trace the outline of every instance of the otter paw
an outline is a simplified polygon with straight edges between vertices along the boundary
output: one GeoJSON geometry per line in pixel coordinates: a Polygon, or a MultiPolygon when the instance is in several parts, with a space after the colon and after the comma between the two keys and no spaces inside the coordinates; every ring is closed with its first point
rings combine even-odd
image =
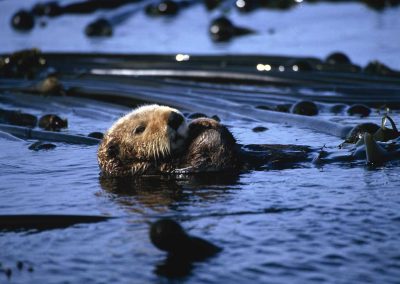
{"type": "Polygon", "coordinates": [[[172,173],[175,174],[187,174],[196,172],[195,168],[191,167],[185,167],[187,168],[182,168],[173,170],[172,173]]]}

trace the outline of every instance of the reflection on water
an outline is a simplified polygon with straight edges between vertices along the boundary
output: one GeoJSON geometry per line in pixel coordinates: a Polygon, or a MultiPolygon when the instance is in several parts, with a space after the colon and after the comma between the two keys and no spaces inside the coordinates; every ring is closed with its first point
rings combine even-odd
{"type": "Polygon", "coordinates": [[[183,205],[189,203],[193,198],[197,198],[200,202],[212,199],[219,195],[224,194],[224,186],[236,186],[239,178],[239,174],[226,174],[206,173],[208,174],[186,175],[183,177],[160,176],[126,177],[120,178],[99,176],[99,182],[102,189],[109,193],[109,197],[113,200],[123,205],[124,207],[139,213],[146,212],[139,208],[145,208],[166,213],[168,209],[179,210],[178,205],[183,205]],[[211,190],[213,191],[202,190],[208,185],[215,188],[221,186],[221,190],[211,190]]]}
{"type": "Polygon", "coordinates": [[[182,278],[190,276],[195,265],[191,262],[186,261],[178,258],[167,256],[166,258],[155,266],[154,273],[161,276],[174,279],[175,278],[182,278]]]}

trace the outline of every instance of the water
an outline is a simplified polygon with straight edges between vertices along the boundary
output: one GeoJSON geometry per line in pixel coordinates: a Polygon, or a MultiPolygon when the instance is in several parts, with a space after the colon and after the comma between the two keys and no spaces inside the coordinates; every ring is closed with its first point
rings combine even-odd
{"type": "MultiPolygon", "coordinates": [[[[0,232],[0,268],[12,268],[12,277],[0,273],[0,283],[155,283],[162,282],[225,283],[400,283],[400,195],[399,162],[393,161],[379,167],[369,167],[362,161],[349,164],[336,163],[319,166],[308,163],[281,170],[248,171],[227,180],[219,176],[212,181],[147,179],[116,190],[100,177],[96,157],[97,146],[83,146],[58,143],[54,150],[34,152],[27,148],[33,141],[10,141],[0,138],[0,214],[90,214],[118,217],[101,223],[75,225],[67,228],[42,231],[0,232]],[[159,274],[167,256],[152,246],[148,236],[149,223],[161,217],[171,217],[180,222],[189,233],[203,237],[222,247],[223,251],[207,261],[183,268],[185,276],[172,279],[159,274]],[[17,261],[24,261],[23,270],[17,268],[17,261]]],[[[148,21],[146,28],[135,30],[132,26],[143,21],[145,16],[141,14],[116,30],[117,36],[109,40],[91,40],[78,33],[72,39],[66,36],[56,41],[46,35],[67,30],[69,23],[79,32],[92,17],[66,16],[49,21],[47,28],[37,29],[28,34],[16,34],[8,28],[8,16],[16,5],[13,1],[3,1],[0,22],[2,38],[10,39],[2,43],[1,51],[12,51],[17,48],[37,46],[52,51],[155,52],[267,53],[325,56],[332,51],[341,50],[349,54],[355,62],[362,64],[375,58],[399,68],[397,52],[398,8],[377,13],[355,4],[346,5],[345,14],[327,4],[301,6],[284,14],[262,11],[254,12],[255,21],[245,22],[251,16],[232,13],[237,22],[258,29],[257,21],[271,16],[271,25],[264,28],[276,28],[276,35],[269,37],[256,35],[238,40],[229,45],[214,45],[202,32],[211,16],[197,5],[176,19],[148,21]],[[309,15],[317,15],[326,20],[332,14],[337,16],[321,23],[323,30],[330,29],[332,34],[323,33],[315,40],[315,26],[309,15]],[[175,33],[176,42],[166,32],[148,38],[148,31],[160,26],[169,23],[165,31],[175,33]],[[178,28],[192,19],[194,14],[199,16],[193,22],[194,33],[180,33],[178,28]],[[299,19],[297,29],[288,24],[294,14],[299,19]],[[333,29],[336,23],[348,28],[344,34],[335,34],[344,28],[333,29]],[[355,19],[362,19],[363,25],[351,25],[355,19]],[[131,40],[141,35],[142,41],[131,40]],[[332,20],[341,16],[341,22],[332,20]]],[[[85,135],[93,131],[104,131],[123,113],[130,108],[81,99],[38,97],[3,92],[0,96],[0,108],[18,109],[39,116],[53,111],[69,120],[68,133],[85,135]]],[[[240,143],[276,143],[334,147],[341,143],[341,139],[306,129],[279,124],[249,121],[223,117],[222,123],[226,124],[240,143]],[[265,126],[269,130],[259,133],[250,131],[255,126],[265,126]]],[[[369,121],[380,123],[380,115],[375,112],[367,119],[354,118],[343,114],[335,116],[325,111],[319,117],[347,124],[369,121]]],[[[398,111],[392,117],[399,122],[398,111]]]]}
{"type": "MultiPolygon", "coordinates": [[[[96,157],[97,146],[77,146],[59,143],[55,150],[35,152],[27,149],[30,143],[1,140],[0,214],[49,213],[106,215],[120,217],[101,223],[76,225],[69,228],[38,232],[0,232],[0,261],[4,267],[13,267],[12,283],[64,283],[68,282],[123,283],[147,283],[162,282],[168,278],[156,274],[157,268],[163,264],[166,256],[151,245],[148,236],[149,222],[167,216],[178,220],[192,234],[206,238],[225,249],[219,255],[202,263],[195,263],[183,279],[195,282],[220,282],[241,283],[251,281],[267,283],[298,282],[347,283],[351,282],[396,283],[400,275],[398,244],[400,235],[400,204],[398,162],[392,162],[378,168],[368,168],[363,162],[354,165],[330,164],[322,167],[306,164],[299,168],[279,170],[253,171],[240,174],[235,180],[225,183],[198,184],[184,181],[146,180],[124,192],[114,192],[100,181],[96,157]],[[34,272],[16,269],[17,261],[24,261],[26,267],[33,266],[34,272]]],[[[241,143],[292,143],[316,146],[324,142],[338,145],[339,139],[307,130],[276,124],[260,124],[269,128],[266,132],[254,133],[250,130],[261,123],[224,120],[241,143]]],[[[104,131],[114,120],[107,116],[96,119],[84,118],[74,113],[73,106],[68,116],[70,120],[70,132],[104,131]]],[[[93,102],[93,110],[107,109],[111,113],[124,112],[125,108],[93,102]]],[[[55,104],[62,110],[65,104],[61,100],[55,104]]],[[[40,107],[30,109],[40,114],[40,107]]],[[[6,275],[0,275],[5,282],[6,275]]]]}

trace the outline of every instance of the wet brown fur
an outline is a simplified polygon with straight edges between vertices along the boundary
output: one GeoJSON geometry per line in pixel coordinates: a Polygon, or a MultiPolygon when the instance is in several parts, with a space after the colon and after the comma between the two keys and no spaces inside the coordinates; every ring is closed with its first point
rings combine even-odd
{"type": "Polygon", "coordinates": [[[193,120],[189,125],[188,137],[185,144],[177,151],[171,151],[167,122],[170,112],[175,110],[167,107],[157,106],[153,108],[137,112],[129,117],[129,114],[115,123],[106,134],[99,147],[98,154],[98,160],[102,173],[108,176],[125,176],[145,174],[170,173],[183,168],[190,172],[221,171],[236,168],[239,162],[236,150],[236,141],[227,128],[216,121],[208,118],[201,118],[193,120]],[[144,132],[140,135],[134,135],[135,128],[146,125],[144,132]]]}
{"type": "Polygon", "coordinates": [[[105,135],[98,149],[98,160],[101,171],[106,175],[111,176],[126,176],[146,173],[159,172],[167,172],[172,170],[174,162],[173,154],[170,145],[170,141],[168,137],[168,128],[167,124],[169,115],[173,109],[167,107],[157,106],[150,108],[145,108],[151,106],[146,106],[140,110],[127,115],[116,122],[105,135]],[[142,133],[134,134],[138,127],[146,127],[142,133]]]}
{"type": "Polygon", "coordinates": [[[236,145],[236,140],[227,128],[215,120],[207,118],[199,118],[192,121],[189,125],[189,143],[186,151],[182,157],[180,164],[180,168],[189,168],[188,172],[199,172],[224,171],[238,168],[239,162],[239,156],[236,145]]]}

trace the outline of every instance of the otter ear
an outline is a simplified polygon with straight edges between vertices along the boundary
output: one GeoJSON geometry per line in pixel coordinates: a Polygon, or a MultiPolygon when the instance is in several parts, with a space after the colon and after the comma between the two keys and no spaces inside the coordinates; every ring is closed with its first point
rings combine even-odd
{"type": "Polygon", "coordinates": [[[107,148],[107,155],[108,157],[113,158],[117,157],[119,154],[119,145],[114,143],[110,143],[107,148]]]}

